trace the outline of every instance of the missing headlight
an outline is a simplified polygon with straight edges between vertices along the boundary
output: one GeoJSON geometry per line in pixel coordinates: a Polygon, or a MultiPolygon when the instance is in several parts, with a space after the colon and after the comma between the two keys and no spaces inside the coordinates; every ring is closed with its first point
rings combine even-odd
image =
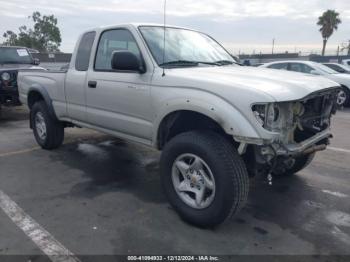
{"type": "Polygon", "coordinates": [[[255,104],[257,105],[253,105],[252,108],[254,114],[257,120],[261,125],[262,126],[264,126],[265,122],[266,114],[266,105],[264,104],[255,104]]]}
{"type": "Polygon", "coordinates": [[[264,128],[269,129],[270,126],[279,119],[280,112],[279,109],[278,105],[273,103],[269,103],[271,104],[256,104],[252,106],[252,109],[255,116],[258,121],[264,128]]]}

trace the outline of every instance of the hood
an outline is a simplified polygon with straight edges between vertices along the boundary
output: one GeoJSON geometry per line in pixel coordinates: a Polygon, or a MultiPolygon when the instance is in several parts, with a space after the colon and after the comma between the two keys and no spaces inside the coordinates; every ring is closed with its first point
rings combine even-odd
{"type": "Polygon", "coordinates": [[[190,86],[205,89],[210,89],[211,92],[221,92],[223,96],[230,95],[235,92],[242,92],[247,91],[252,95],[262,95],[276,101],[288,101],[301,99],[314,92],[333,87],[340,86],[335,82],[320,76],[292,72],[281,70],[240,66],[228,66],[214,67],[198,67],[184,68],[168,69],[166,75],[172,78],[176,78],[178,83],[185,86],[190,86]]]}

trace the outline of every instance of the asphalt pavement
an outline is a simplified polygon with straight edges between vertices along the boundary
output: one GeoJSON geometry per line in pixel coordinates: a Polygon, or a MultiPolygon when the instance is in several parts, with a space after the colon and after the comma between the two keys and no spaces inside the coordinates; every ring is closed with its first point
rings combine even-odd
{"type": "MultiPolygon", "coordinates": [[[[310,166],[293,177],[274,180],[272,187],[262,178],[251,179],[249,202],[243,211],[230,221],[214,229],[200,229],[188,224],[180,219],[167,202],[161,188],[159,176],[159,152],[140,145],[126,142],[91,130],[74,128],[66,129],[65,144],[55,151],[46,151],[38,148],[28,124],[28,112],[23,108],[3,109],[0,115],[0,189],[44,230],[70,251],[78,256],[85,255],[186,254],[234,255],[310,255],[314,257],[325,255],[350,255],[350,109],[338,112],[333,121],[333,130],[334,137],[330,148],[318,154],[310,166]]],[[[0,255],[26,255],[32,259],[44,254],[42,249],[0,208],[0,255]]]]}

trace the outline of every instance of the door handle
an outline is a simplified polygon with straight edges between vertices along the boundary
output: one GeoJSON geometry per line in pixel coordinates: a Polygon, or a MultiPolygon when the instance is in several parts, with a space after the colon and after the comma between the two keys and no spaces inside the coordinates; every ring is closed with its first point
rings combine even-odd
{"type": "Polygon", "coordinates": [[[88,81],[88,87],[91,88],[96,88],[97,86],[97,82],[95,81],[88,81]]]}

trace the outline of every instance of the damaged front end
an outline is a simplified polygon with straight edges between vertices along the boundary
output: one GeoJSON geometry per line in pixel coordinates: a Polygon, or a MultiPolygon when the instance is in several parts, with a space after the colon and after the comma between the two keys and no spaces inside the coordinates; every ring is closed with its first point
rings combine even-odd
{"type": "Polygon", "coordinates": [[[265,104],[256,104],[251,107],[256,118],[263,128],[278,135],[273,141],[262,145],[255,145],[250,148],[250,159],[245,159],[253,165],[249,165],[254,173],[270,173],[276,171],[280,172],[293,166],[296,158],[305,155],[309,155],[319,151],[324,150],[329,143],[329,138],[331,138],[330,128],[331,116],[336,113],[337,108],[336,99],[337,101],[338,88],[332,88],[320,92],[314,93],[300,100],[265,104]]]}

